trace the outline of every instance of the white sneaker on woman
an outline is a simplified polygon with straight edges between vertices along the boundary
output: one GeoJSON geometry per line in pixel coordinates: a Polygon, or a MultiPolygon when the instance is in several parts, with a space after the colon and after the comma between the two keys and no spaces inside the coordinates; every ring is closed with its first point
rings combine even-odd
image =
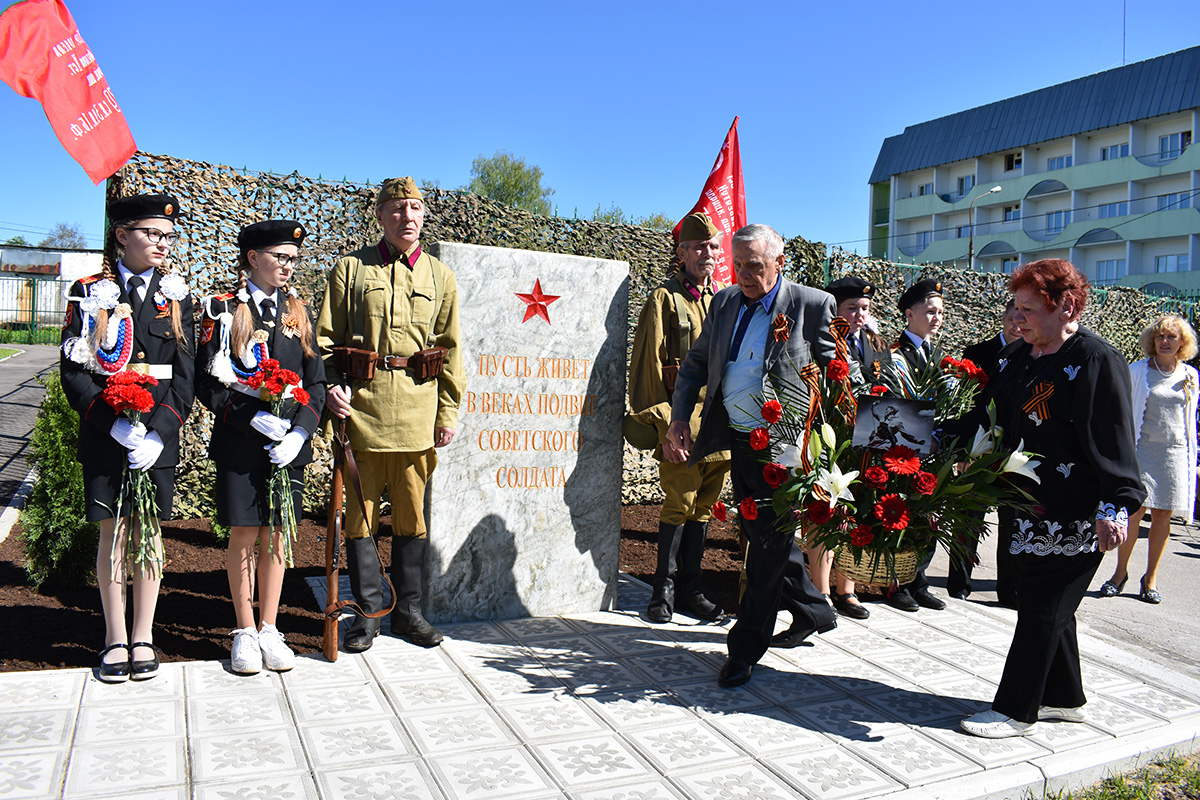
{"type": "Polygon", "coordinates": [[[964,731],[980,737],[995,739],[1029,735],[1034,732],[1036,723],[1026,723],[1013,719],[993,710],[987,710],[974,715],[961,721],[960,726],[964,731]]]}
{"type": "Polygon", "coordinates": [[[251,626],[245,628],[234,630],[231,657],[231,668],[233,672],[241,674],[255,674],[261,671],[263,664],[262,654],[260,650],[258,630],[251,626]]]}
{"type": "Polygon", "coordinates": [[[261,659],[266,668],[275,671],[287,671],[293,668],[295,659],[294,654],[286,644],[283,636],[274,625],[264,623],[258,634],[258,643],[261,653],[261,659]]]}
{"type": "Polygon", "coordinates": [[[1087,714],[1084,707],[1066,708],[1044,706],[1039,707],[1038,716],[1039,721],[1059,721],[1075,723],[1084,723],[1087,719],[1087,714]]]}

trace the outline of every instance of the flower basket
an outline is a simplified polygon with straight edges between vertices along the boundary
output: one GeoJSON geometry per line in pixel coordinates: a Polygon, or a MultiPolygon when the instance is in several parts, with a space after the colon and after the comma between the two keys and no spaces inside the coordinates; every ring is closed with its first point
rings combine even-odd
{"type": "Polygon", "coordinates": [[[894,564],[887,563],[891,554],[862,552],[856,564],[854,554],[846,546],[837,550],[834,563],[835,569],[858,584],[874,587],[887,588],[900,584],[909,583],[915,578],[920,559],[915,549],[904,549],[894,553],[894,564]]]}

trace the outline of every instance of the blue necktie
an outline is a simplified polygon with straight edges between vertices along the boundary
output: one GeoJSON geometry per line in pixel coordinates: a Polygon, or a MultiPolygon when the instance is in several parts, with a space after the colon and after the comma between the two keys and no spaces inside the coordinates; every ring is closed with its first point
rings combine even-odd
{"type": "Polygon", "coordinates": [[[743,300],[746,306],[732,340],[728,358],[729,361],[736,361],[738,357],[740,346],[754,314],[759,305],[757,300],[751,301],[744,297],[743,300]]]}

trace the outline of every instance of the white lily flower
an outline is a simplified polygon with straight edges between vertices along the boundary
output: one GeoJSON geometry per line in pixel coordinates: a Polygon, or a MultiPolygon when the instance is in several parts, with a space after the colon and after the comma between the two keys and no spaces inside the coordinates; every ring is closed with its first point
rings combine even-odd
{"type": "Polygon", "coordinates": [[[1040,484],[1040,479],[1034,470],[1041,465],[1040,461],[1033,460],[1023,452],[1023,438],[1018,444],[1016,450],[1011,453],[1001,469],[1001,473],[1011,473],[1023,475],[1040,484]]]}
{"type": "Polygon", "coordinates": [[[859,474],[857,470],[843,474],[838,465],[834,464],[831,469],[820,468],[816,484],[824,489],[830,496],[830,507],[835,509],[838,499],[853,500],[853,495],[849,488],[859,474]]]}
{"type": "Polygon", "coordinates": [[[821,436],[826,446],[832,450],[836,448],[836,435],[831,425],[827,423],[823,423],[821,429],[821,436]]]}
{"type": "Polygon", "coordinates": [[[974,438],[973,444],[969,453],[969,458],[974,459],[992,453],[994,449],[995,444],[990,432],[980,426],[974,438]]]}

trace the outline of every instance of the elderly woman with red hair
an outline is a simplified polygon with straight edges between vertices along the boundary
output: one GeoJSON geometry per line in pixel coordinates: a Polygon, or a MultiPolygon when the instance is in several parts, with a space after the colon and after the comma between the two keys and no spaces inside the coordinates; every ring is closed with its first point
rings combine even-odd
{"type": "MultiPolygon", "coordinates": [[[[1039,720],[1083,722],[1085,697],[1081,680],[1075,614],[1106,552],[1119,546],[1126,539],[1129,515],[1140,507],[1145,496],[1135,455],[1129,372],[1125,359],[1107,341],[1078,323],[1087,301],[1088,281],[1071,263],[1060,259],[1044,259],[1022,266],[1010,280],[1021,338],[999,353],[999,370],[989,383],[981,407],[994,400],[1006,448],[1030,450],[1042,457],[1025,465],[1037,478],[1026,478],[1025,489],[1036,499],[1034,508],[1015,511],[1010,550],[1017,559],[1021,577],[1016,628],[992,708],[962,721],[963,730],[982,737],[1000,738],[1030,734],[1039,720]]],[[[985,416],[976,410],[961,422],[972,432],[985,416]]]]}

